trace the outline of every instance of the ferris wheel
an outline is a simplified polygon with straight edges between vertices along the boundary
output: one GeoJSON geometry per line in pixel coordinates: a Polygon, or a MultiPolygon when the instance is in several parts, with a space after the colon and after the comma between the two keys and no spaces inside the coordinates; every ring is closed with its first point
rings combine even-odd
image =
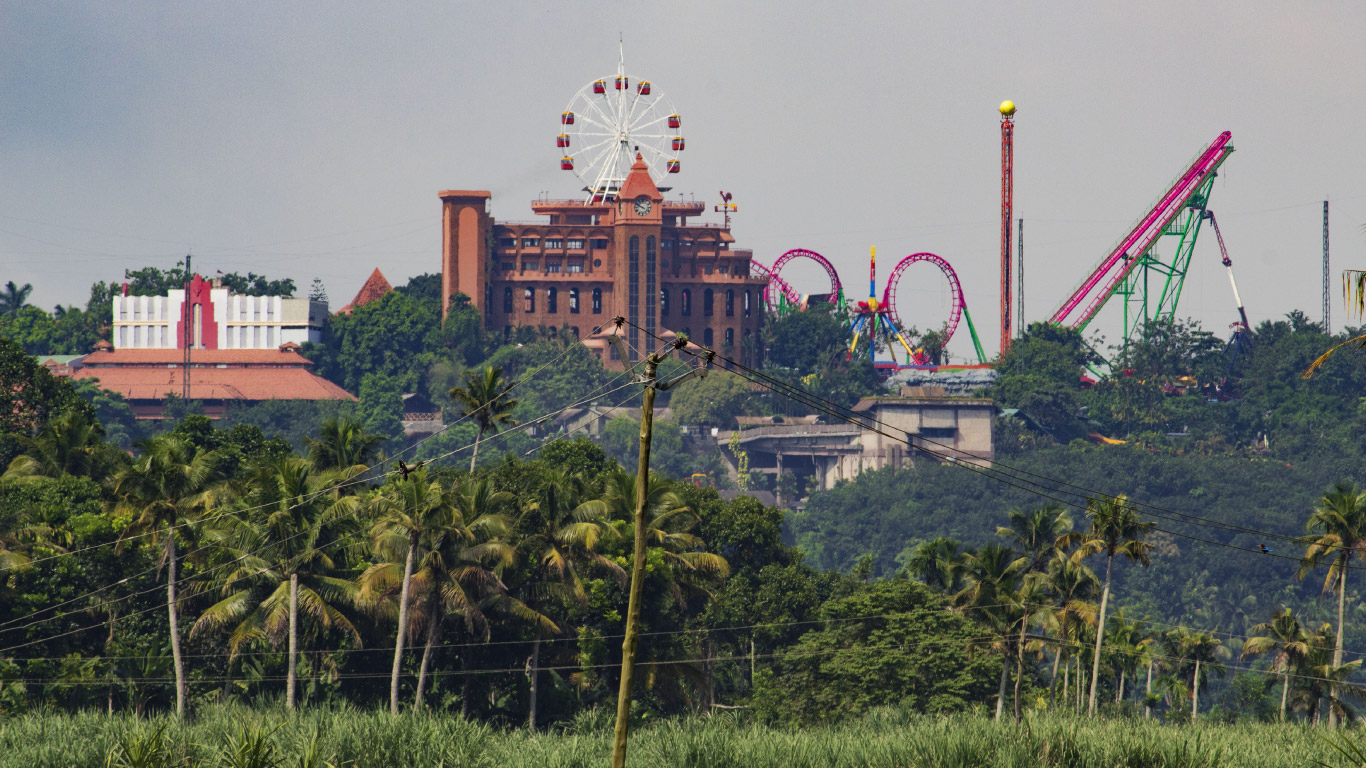
{"type": "Polygon", "coordinates": [[[638,152],[647,165],[656,184],[667,174],[680,172],[679,156],[686,146],[680,131],[681,117],[661,90],[649,81],[627,75],[622,57],[615,75],[593,81],[579,90],[561,115],[561,124],[556,144],[561,153],[560,168],[575,173],[584,183],[589,202],[596,202],[614,197],[625,180],[638,152]]]}

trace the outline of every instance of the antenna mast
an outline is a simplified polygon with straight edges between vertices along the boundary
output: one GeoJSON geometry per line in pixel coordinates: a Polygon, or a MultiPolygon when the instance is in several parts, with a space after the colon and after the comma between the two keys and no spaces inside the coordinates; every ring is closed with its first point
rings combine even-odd
{"type": "Polygon", "coordinates": [[[1329,288],[1330,262],[1329,217],[1329,201],[1325,200],[1323,204],[1322,262],[1322,312],[1324,333],[1331,334],[1330,296],[1329,288]]]}

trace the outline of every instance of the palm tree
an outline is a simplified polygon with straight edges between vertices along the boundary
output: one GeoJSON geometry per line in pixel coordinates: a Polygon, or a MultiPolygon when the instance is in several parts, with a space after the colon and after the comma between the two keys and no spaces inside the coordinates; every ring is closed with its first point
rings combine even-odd
{"type": "Polygon", "coordinates": [[[0,314],[15,315],[26,305],[28,296],[33,289],[31,284],[26,284],[21,287],[12,281],[8,281],[2,290],[0,288],[0,314]]]}
{"type": "MultiPolygon", "coordinates": [[[[1354,557],[1366,551],[1366,495],[1351,483],[1339,483],[1324,495],[1306,522],[1306,535],[1296,541],[1307,546],[1298,575],[1302,578],[1324,560],[1330,560],[1323,587],[1324,593],[1335,589],[1338,594],[1338,610],[1336,635],[1332,664],[1335,668],[1342,665],[1343,634],[1347,575],[1354,557]]],[[[1337,709],[1330,709],[1329,726],[1335,726],[1337,722],[1337,709]]],[[[1335,687],[1331,694],[1336,700],[1337,692],[1335,687]]]]}
{"type": "Polygon", "coordinates": [[[1281,671],[1283,679],[1283,688],[1280,707],[1280,720],[1284,722],[1291,683],[1290,678],[1291,670],[1307,655],[1309,635],[1291,609],[1283,608],[1269,620],[1253,626],[1249,632],[1253,635],[1244,644],[1241,655],[1244,660],[1268,654],[1272,655],[1271,669],[1281,671]]]}
{"type": "Polygon", "coordinates": [[[931,587],[947,593],[955,593],[962,588],[962,554],[959,550],[959,542],[949,537],[939,537],[931,540],[922,542],[914,547],[905,565],[907,572],[931,587]]]}
{"type": "Polygon", "coordinates": [[[83,409],[71,408],[60,413],[48,421],[37,435],[32,437],[20,435],[16,439],[24,449],[24,453],[14,458],[1,479],[20,480],[33,477],[58,477],[64,474],[91,477],[96,480],[101,480],[118,459],[119,451],[103,441],[105,431],[98,421],[92,418],[83,409]]]}
{"type": "Polygon", "coordinates": [[[1064,508],[1057,506],[1042,506],[1028,512],[1012,510],[1008,513],[1009,525],[997,527],[996,535],[1007,539],[1029,559],[1029,571],[1036,572],[1045,571],[1057,547],[1058,540],[1073,529],[1072,517],[1064,508]]]}
{"type": "Polygon", "coordinates": [[[1117,705],[1124,700],[1125,684],[1129,674],[1136,673],[1140,662],[1150,656],[1146,651],[1155,642],[1155,638],[1143,619],[1130,619],[1122,608],[1117,610],[1109,622],[1107,644],[1109,648],[1109,659],[1118,680],[1115,700],[1117,705]]]}
{"type": "Polygon", "coordinates": [[[1318,723],[1325,704],[1328,709],[1330,720],[1355,718],[1355,712],[1346,702],[1347,694],[1360,699],[1363,695],[1363,689],[1348,682],[1348,678],[1361,666],[1362,660],[1358,659],[1339,665],[1333,664],[1329,649],[1333,642],[1334,631],[1331,624],[1325,622],[1317,630],[1306,634],[1307,653],[1299,660],[1293,675],[1301,682],[1291,696],[1291,707],[1305,710],[1307,721],[1318,723]]]}
{"type": "MultiPolygon", "coordinates": [[[[375,520],[371,532],[376,551],[382,559],[380,564],[367,570],[366,575],[375,574],[376,568],[383,569],[400,559],[403,563],[394,656],[390,685],[390,709],[396,715],[399,707],[399,678],[409,620],[410,593],[414,563],[422,540],[451,525],[452,517],[451,501],[438,482],[429,480],[425,468],[400,480],[395,480],[374,499],[375,520]]],[[[362,578],[363,594],[366,581],[362,578]]]]}
{"type": "Polygon", "coordinates": [[[1100,582],[1089,567],[1073,560],[1061,551],[1055,551],[1047,570],[1051,609],[1044,618],[1045,627],[1052,632],[1056,640],[1055,656],[1049,692],[1055,692],[1059,665],[1069,663],[1071,655],[1069,649],[1077,639],[1078,629],[1096,623],[1097,606],[1092,600],[1100,582]]]}
{"type": "Polygon", "coordinates": [[[318,439],[309,438],[309,458],[318,470],[338,470],[368,467],[377,455],[379,448],[386,440],[385,436],[366,433],[359,421],[347,418],[340,419],[330,418],[322,423],[318,439]]]}
{"type": "MultiPolygon", "coordinates": [[[[967,586],[954,596],[954,601],[968,613],[997,632],[1003,638],[1010,638],[1013,622],[1011,613],[1006,606],[1018,588],[1028,567],[1028,558],[1020,557],[1009,547],[993,543],[963,554],[963,567],[967,586]]],[[[995,719],[1002,719],[1009,666],[1004,660],[998,691],[995,719]]],[[[999,649],[1009,653],[1010,648],[1008,639],[997,642],[999,649]]]]}
{"type": "Polygon", "coordinates": [[[176,682],[176,716],[183,716],[187,692],[180,646],[177,597],[177,528],[204,515],[215,503],[213,487],[219,476],[219,455],[212,451],[203,450],[175,436],[161,436],[140,443],[143,455],[115,477],[113,489],[119,511],[126,511],[135,516],[126,531],[126,535],[150,533],[154,542],[161,536],[164,546],[160,564],[167,566],[167,598],[168,622],[176,682]]]}
{"type": "Polygon", "coordinates": [[[267,639],[275,646],[287,639],[286,708],[295,708],[300,614],[320,630],[339,629],[360,644],[360,633],[340,608],[357,603],[358,586],[344,575],[347,569],[347,534],[354,529],[360,502],[355,496],[343,496],[335,487],[353,474],[349,471],[318,471],[309,460],[288,455],[258,467],[257,494],[251,501],[268,505],[259,520],[220,516],[211,531],[230,567],[221,585],[222,599],[204,611],[192,628],[191,637],[233,626],[228,643],[232,659],[246,643],[267,639]]]}
{"type": "Polygon", "coordinates": [[[470,471],[473,472],[476,465],[480,442],[485,434],[490,432],[495,434],[504,427],[514,426],[518,423],[510,414],[519,403],[508,395],[513,385],[503,381],[501,368],[486,365],[480,370],[467,373],[465,386],[455,386],[449,392],[450,399],[460,406],[463,415],[473,418],[479,427],[471,458],[470,471]]]}
{"type": "Polygon", "coordinates": [[[1191,717],[1193,722],[1198,714],[1198,698],[1200,687],[1211,670],[1222,677],[1226,670],[1220,659],[1227,658],[1230,652],[1213,633],[1202,631],[1193,631],[1183,626],[1167,634],[1167,646],[1173,651],[1181,666],[1193,663],[1190,692],[1191,700],[1191,717]],[[1201,675],[1202,665],[1207,674],[1201,675]]]}
{"type": "MultiPolygon", "coordinates": [[[[524,509],[518,528],[522,535],[518,548],[533,565],[523,602],[537,606],[549,598],[562,597],[578,604],[586,603],[587,595],[583,585],[583,569],[592,568],[608,573],[624,585],[627,573],[620,566],[597,551],[598,545],[604,538],[615,538],[619,535],[608,523],[605,509],[598,505],[584,506],[576,503],[587,491],[584,477],[551,468],[541,480],[537,498],[524,509]]],[[[533,731],[536,727],[540,654],[543,635],[537,630],[529,663],[531,677],[528,725],[533,731]]]]}
{"type": "Polygon", "coordinates": [[[1106,569],[1103,583],[1093,659],[1088,708],[1088,714],[1094,717],[1096,713],[1100,663],[1105,629],[1106,615],[1114,557],[1119,554],[1146,567],[1150,563],[1149,546],[1142,540],[1154,524],[1142,520],[1134,509],[1128,504],[1126,495],[1088,499],[1086,513],[1091,522],[1090,531],[1066,534],[1058,540],[1061,547],[1076,547],[1073,558],[1079,560],[1089,555],[1104,553],[1106,557],[1106,569]]]}

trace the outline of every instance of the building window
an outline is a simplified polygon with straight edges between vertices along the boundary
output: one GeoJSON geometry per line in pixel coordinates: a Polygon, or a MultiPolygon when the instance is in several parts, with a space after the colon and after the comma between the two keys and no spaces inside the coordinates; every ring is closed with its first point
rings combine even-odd
{"type": "Polygon", "coordinates": [[[558,292],[556,287],[547,288],[547,313],[557,313],[558,297],[558,292]]]}
{"type": "Polygon", "coordinates": [[[714,333],[711,327],[704,328],[704,346],[708,348],[712,348],[714,344],[714,333]]]}
{"type": "Polygon", "coordinates": [[[955,427],[922,427],[917,436],[925,439],[942,440],[952,440],[956,438],[957,430],[955,427]]]}
{"type": "Polygon", "coordinates": [[[661,317],[667,317],[669,314],[669,293],[668,289],[661,289],[660,296],[660,313],[661,317]]]}
{"type": "Polygon", "coordinates": [[[582,250],[585,242],[583,238],[572,238],[568,240],[568,248],[582,250]]]}
{"type": "Polygon", "coordinates": [[[683,289],[681,292],[681,315],[686,317],[691,315],[691,294],[690,289],[683,289]]]}
{"type": "Polygon", "coordinates": [[[653,339],[657,331],[656,303],[658,299],[656,266],[657,262],[657,240],[652,234],[646,238],[646,268],[644,293],[646,302],[645,313],[645,320],[646,334],[653,339]]]}
{"type": "Polygon", "coordinates": [[[608,245],[608,242],[606,238],[593,238],[591,241],[591,245],[593,249],[606,249],[608,245]]]}
{"type": "Polygon", "coordinates": [[[578,314],[580,311],[579,289],[575,288],[571,288],[569,291],[569,310],[571,314],[578,314]]]}
{"type": "Polygon", "coordinates": [[[718,267],[719,274],[725,275],[729,274],[729,266],[723,265],[718,267]]]}
{"type": "Polygon", "coordinates": [[[734,303],[735,295],[733,289],[727,289],[725,295],[725,315],[728,317],[734,317],[734,303]]]}
{"type": "Polygon", "coordinates": [[[523,261],[522,264],[522,270],[527,271],[533,271],[537,269],[537,263],[533,261],[523,261]]]}
{"type": "Polygon", "coordinates": [[[602,293],[601,289],[595,288],[592,293],[592,314],[602,314],[602,293]]]}
{"type": "Polygon", "coordinates": [[[580,340],[580,330],[578,326],[571,326],[570,330],[575,340],[580,340]]]}
{"type": "Polygon", "coordinates": [[[579,262],[570,262],[567,266],[567,273],[583,273],[583,264],[580,260],[579,262]]]}
{"type": "Polygon", "coordinates": [[[704,292],[703,300],[704,304],[703,310],[704,316],[713,316],[714,300],[713,289],[707,288],[704,292]]]}
{"type": "Polygon", "coordinates": [[[552,274],[556,274],[560,273],[561,269],[561,262],[548,262],[546,265],[546,272],[552,274]]]}
{"type": "Polygon", "coordinates": [[[505,314],[509,314],[513,312],[513,287],[505,287],[503,299],[503,311],[505,314]]]}
{"type": "Polygon", "coordinates": [[[661,246],[662,250],[671,251],[675,250],[676,246],[676,241],[667,239],[661,241],[661,246]]]}
{"type": "Polygon", "coordinates": [[[550,249],[562,249],[564,246],[564,240],[559,238],[547,238],[545,241],[545,248],[550,249]]]}
{"type": "Polygon", "coordinates": [[[752,293],[749,289],[744,292],[743,303],[743,316],[747,318],[751,317],[752,307],[752,293]]]}
{"type": "Polygon", "coordinates": [[[533,288],[526,288],[524,291],[524,311],[527,313],[531,313],[535,311],[535,292],[533,288]]]}
{"type": "Polygon", "coordinates": [[[523,237],[522,240],[522,247],[537,247],[539,243],[539,239],[534,237],[523,237]]]}
{"type": "Polygon", "coordinates": [[[734,346],[734,328],[726,328],[724,332],[724,345],[728,350],[734,346]]]}
{"type": "Polygon", "coordinates": [[[638,236],[631,236],[628,242],[628,317],[630,324],[628,331],[628,343],[632,360],[638,359],[638,351],[640,344],[639,314],[640,304],[640,287],[639,283],[640,275],[640,240],[638,236]]]}
{"type": "Polygon", "coordinates": [[[506,325],[504,329],[504,343],[509,343],[512,337],[513,327],[510,325],[506,325]]]}
{"type": "Polygon", "coordinates": [[[516,262],[500,262],[500,269],[503,271],[514,271],[516,267],[516,262]]]}
{"type": "Polygon", "coordinates": [[[518,240],[514,237],[504,237],[498,239],[498,244],[503,247],[515,247],[518,240]]]}
{"type": "Polygon", "coordinates": [[[711,275],[713,272],[713,266],[709,264],[704,266],[704,275],[711,275]]]}

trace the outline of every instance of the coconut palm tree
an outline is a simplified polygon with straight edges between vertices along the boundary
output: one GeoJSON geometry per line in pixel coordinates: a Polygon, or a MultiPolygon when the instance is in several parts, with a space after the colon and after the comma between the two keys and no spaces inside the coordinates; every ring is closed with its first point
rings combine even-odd
{"type": "Polygon", "coordinates": [[[397,607],[398,614],[394,656],[390,685],[390,710],[396,714],[399,707],[399,680],[409,620],[410,597],[413,569],[422,541],[447,530],[453,521],[450,499],[439,482],[428,480],[425,467],[410,475],[392,482],[372,502],[374,522],[370,532],[381,563],[368,569],[362,579],[362,598],[366,598],[369,584],[390,581],[387,572],[382,580],[374,577],[378,571],[387,571],[396,560],[403,563],[400,591],[397,607]]]}
{"type": "Polygon", "coordinates": [[[931,587],[950,594],[958,592],[962,587],[962,555],[959,542],[949,537],[938,537],[931,540],[922,542],[915,546],[905,564],[907,572],[931,587]]]}
{"type": "Polygon", "coordinates": [[[1134,509],[1128,504],[1126,495],[1088,499],[1086,513],[1091,522],[1089,531],[1066,534],[1058,540],[1061,548],[1075,548],[1073,558],[1079,560],[1093,554],[1105,554],[1106,568],[1102,589],[1093,659],[1088,708],[1088,714],[1094,718],[1096,712],[1100,664],[1113,562],[1116,555],[1121,555],[1146,567],[1150,560],[1148,545],[1143,539],[1154,524],[1142,520],[1134,509]]]}
{"type": "Polygon", "coordinates": [[[1244,644],[1241,655],[1244,660],[1271,654],[1271,670],[1282,672],[1283,688],[1280,706],[1280,721],[1285,720],[1289,692],[1291,687],[1290,673],[1308,653],[1310,636],[1291,609],[1283,608],[1269,620],[1255,625],[1249,630],[1252,635],[1244,644]]]}
{"type": "Polygon", "coordinates": [[[1191,682],[1189,693],[1191,700],[1191,717],[1193,722],[1198,714],[1198,698],[1200,689],[1212,671],[1222,677],[1227,671],[1221,660],[1230,656],[1230,652],[1213,633],[1202,631],[1192,630],[1186,627],[1180,627],[1169,632],[1164,639],[1164,643],[1176,660],[1177,674],[1184,668],[1190,668],[1191,682]]]}
{"type": "Polygon", "coordinates": [[[1026,512],[1011,510],[1008,514],[1008,525],[997,527],[996,535],[1006,539],[1029,559],[1029,571],[1042,572],[1046,570],[1061,537],[1073,530],[1072,516],[1063,507],[1045,505],[1026,512]]]}
{"type": "MultiPolygon", "coordinates": [[[[1366,495],[1352,483],[1339,483],[1325,493],[1306,522],[1306,535],[1296,541],[1307,546],[1298,574],[1301,579],[1325,560],[1329,565],[1323,586],[1323,592],[1336,590],[1338,594],[1337,627],[1332,664],[1335,668],[1342,665],[1343,634],[1347,577],[1352,561],[1366,551],[1366,495]]],[[[1337,724],[1337,709],[1330,709],[1329,726],[1337,724]]],[[[1339,698],[1335,689],[1331,697],[1339,698]]]]}
{"type": "Polygon", "coordinates": [[[1157,641],[1144,619],[1130,619],[1123,608],[1117,610],[1108,623],[1107,632],[1108,658],[1117,679],[1117,685],[1115,702],[1119,705],[1124,699],[1126,679],[1131,674],[1136,674],[1139,665],[1150,657],[1145,651],[1157,641]]]}
{"type": "Polygon", "coordinates": [[[1363,689],[1348,682],[1348,678],[1361,666],[1362,660],[1358,659],[1339,665],[1332,664],[1333,626],[1325,622],[1314,631],[1306,633],[1307,652],[1300,658],[1292,675],[1299,682],[1291,694],[1291,708],[1305,711],[1307,721],[1318,723],[1325,707],[1331,719],[1353,719],[1356,713],[1347,702],[1347,696],[1359,699],[1363,697],[1363,689]]]}
{"type": "MultiPolygon", "coordinates": [[[[1007,607],[1028,568],[1028,559],[1020,556],[1008,546],[993,543],[963,554],[963,567],[966,586],[954,596],[954,602],[966,612],[993,629],[1003,638],[1011,637],[1012,612],[1007,607]]],[[[995,717],[998,721],[1003,715],[1009,664],[1004,660],[999,685],[995,717]]],[[[997,643],[999,649],[1009,654],[1011,648],[1004,638],[997,643]]]]}
{"type": "MultiPolygon", "coordinates": [[[[582,476],[551,468],[540,480],[536,498],[525,507],[517,527],[520,534],[519,551],[532,566],[524,587],[523,602],[541,609],[549,601],[560,599],[583,605],[588,598],[582,581],[586,570],[592,569],[608,574],[624,585],[627,575],[624,569],[598,551],[598,545],[605,539],[618,539],[617,531],[608,522],[605,509],[598,505],[581,506],[579,502],[587,492],[587,483],[582,476]]],[[[543,635],[537,630],[528,666],[530,671],[529,728],[536,729],[540,654],[543,635]]]]}
{"type": "Polygon", "coordinates": [[[215,503],[214,487],[219,478],[220,457],[217,453],[201,449],[176,436],[160,436],[141,443],[142,456],[114,477],[113,492],[116,499],[116,511],[134,516],[124,535],[150,534],[154,543],[160,537],[163,548],[160,564],[167,568],[167,599],[168,623],[176,682],[176,714],[183,717],[187,693],[178,627],[177,570],[177,537],[193,532],[181,525],[202,519],[215,503]]]}
{"type": "Polygon", "coordinates": [[[478,431],[471,458],[470,471],[474,471],[482,437],[487,433],[496,433],[505,427],[515,426],[518,422],[510,415],[519,403],[508,395],[513,385],[503,380],[501,367],[485,366],[481,370],[468,372],[464,386],[453,387],[449,392],[449,398],[461,408],[462,414],[476,420],[478,431]]]}
{"type": "Polygon", "coordinates": [[[191,637],[232,627],[228,640],[231,660],[246,643],[266,640],[276,647],[287,641],[286,708],[293,709],[296,703],[299,621],[301,614],[316,631],[338,629],[360,644],[360,632],[341,609],[357,604],[358,588],[348,575],[351,540],[361,503],[357,497],[342,495],[336,486],[353,474],[350,470],[318,471],[311,461],[289,455],[261,465],[257,471],[257,493],[249,498],[253,506],[266,505],[261,515],[250,519],[221,515],[210,530],[228,567],[221,586],[222,599],[204,611],[192,628],[191,637]]]}
{"type": "Polygon", "coordinates": [[[15,315],[27,304],[27,298],[33,289],[31,284],[25,284],[21,287],[12,281],[8,281],[2,290],[0,288],[0,315],[15,315]]]}
{"type": "Polygon", "coordinates": [[[343,470],[368,467],[374,460],[381,446],[386,440],[385,436],[367,433],[358,421],[347,418],[340,419],[330,418],[322,423],[318,438],[309,438],[309,458],[318,470],[343,470]]]}

